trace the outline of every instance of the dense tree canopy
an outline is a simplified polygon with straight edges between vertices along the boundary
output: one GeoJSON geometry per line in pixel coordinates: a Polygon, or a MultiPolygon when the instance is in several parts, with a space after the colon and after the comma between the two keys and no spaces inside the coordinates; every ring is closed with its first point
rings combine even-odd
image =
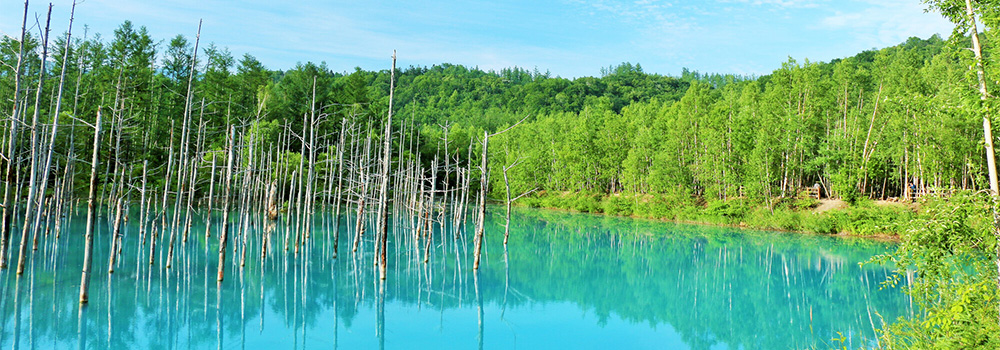
{"type": "MultiPolygon", "coordinates": [[[[680,78],[646,73],[639,64],[626,63],[602,69],[602,76],[566,79],[519,68],[487,71],[450,64],[400,69],[395,100],[399,129],[421,134],[428,156],[441,146],[441,125],[449,124],[452,157],[466,156],[457,150],[468,145],[471,130],[496,131],[527,116],[527,123],[500,137],[491,147],[494,169],[522,158],[524,165],[511,170],[513,188],[565,192],[693,195],[708,201],[739,197],[762,201],[796,194],[803,187],[819,183],[832,197],[905,197],[911,183],[920,187],[983,188],[983,156],[966,66],[967,53],[935,36],[925,40],[913,38],[900,45],[826,63],[789,59],[768,76],[746,77],[682,71],[680,78]]],[[[56,51],[55,61],[68,60],[69,81],[63,93],[73,100],[72,114],[91,122],[99,104],[123,115],[123,129],[140,128],[150,133],[128,141],[124,164],[150,156],[161,161],[181,124],[189,74],[194,71],[191,127],[205,122],[209,145],[222,146],[226,125],[256,122],[274,125],[265,139],[276,142],[282,129],[301,130],[303,115],[315,106],[335,121],[344,118],[373,127],[382,122],[388,103],[388,71],[334,72],[324,64],[303,63],[286,71],[269,70],[249,54],[236,61],[227,49],[205,44],[194,63],[193,43],[181,34],[158,45],[145,29],[126,20],[108,41],[98,35],[74,40],[68,52],[56,51]],[[310,104],[315,81],[317,100],[310,104]]],[[[14,40],[5,37],[0,58],[9,65],[16,57],[14,40]]],[[[11,73],[1,70],[4,96],[11,96],[11,73]]],[[[37,63],[27,62],[26,80],[37,79],[37,63]]],[[[332,122],[320,134],[335,138],[339,123],[332,122]]],[[[89,147],[84,137],[71,146],[79,153],[89,147]]],[[[281,146],[292,152],[300,149],[295,139],[281,146]]],[[[37,40],[30,38],[29,49],[38,50],[37,40]]],[[[13,108],[6,97],[4,111],[13,108]]]]}
{"type": "Polygon", "coordinates": [[[682,88],[685,93],[677,98],[664,94],[634,99],[621,109],[614,103],[587,103],[584,109],[541,114],[496,142],[494,155],[510,148],[513,158],[522,157],[532,165],[516,170],[516,188],[536,187],[551,191],[583,191],[603,193],[676,194],[693,195],[708,201],[739,197],[763,200],[794,195],[803,187],[820,184],[830,196],[851,199],[861,196],[877,198],[905,197],[911,183],[922,190],[927,187],[976,189],[983,187],[983,152],[977,141],[982,138],[973,109],[966,104],[970,97],[962,51],[935,36],[925,40],[913,38],[900,45],[826,63],[788,61],[769,75],[755,79],[693,80],[682,88]]]}

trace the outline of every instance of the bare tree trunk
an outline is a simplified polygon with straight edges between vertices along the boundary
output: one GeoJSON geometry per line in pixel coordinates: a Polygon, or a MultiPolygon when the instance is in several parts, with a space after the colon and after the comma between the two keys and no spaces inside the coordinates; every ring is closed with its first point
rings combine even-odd
{"type": "Polygon", "coordinates": [[[433,213],[435,208],[435,197],[436,189],[438,160],[436,156],[432,162],[431,169],[431,189],[426,214],[427,220],[425,220],[427,226],[425,232],[424,262],[429,262],[430,247],[432,243],[433,225],[434,217],[433,213]]]}
{"type": "Polygon", "coordinates": [[[160,225],[158,229],[152,229],[151,232],[149,264],[153,265],[155,261],[156,245],[157,245],[159,233],[167,231],[167,215],[166,211],[173,164],[174,152],[174,123],[171,121],[170,138],[170,143],[167,160],[167,168],[164,174],[165,178],[163,189],[163,193],[159,217],[160,217],[160,225]]]}
{"type": "Polygon", "coordinates": [[[506,200],[505,205],[506,209],[505,222],[505,228],[504,239],[503,243],[506,248],[509,238],[510,227],[511,209],[512,200],[508,175],[508,170],[516,166],[517,162],[515,163],[509,166],[503,167],[503,175],[505,187],[506,195],[506,200]]]}
{"type": "MultiPolygon", "coordinates": [[[[0,225],[2,232],[0,238],[0,269],[5,269],[7,265],[8,250],[10,243],[10,234],[13,218],[14,210],[11,193],[15,191],[17,185],[14,181],[16,172],[18,127],[20,123],[20,114],[22,110],[19,106],[21,95],[22,82],[21,75],[24,63],[24,44],[26,37],[26,23],[28,11],[29,1],[25,0],[17,64],[15,70],[14,105],[10,123],[8,139],[6,176],[4,180],[5,186],[3,205],[3,221],[0,225]]],[[[16,203],[18,198],[13,198],[16,203]]]]}
{"type": "Polygon", "coordinates": [[[342,121],[342,125],[339,144],[337,151],[337,188],[335,197],[334,222],[334,234],[333,257],[336,258],[337,256],[339,246],[340,218],[342,199],[343,172],[344,154],[346,127],[346,117],[342,121]]]}
{"type": "Polygon", "coordinates": [[[493,134],[490,134],[484,131],[482,156],[481,163],[481,171],[479,204],[475,242],[475,252],[474,269],[478,270],[481,254],[481,250],[483,242],[485,219],[485,212],[486,196],[488,192],[489,171],[487,162],[488,156],[488,149],[489,137],[502,134],[514,128],[526,120],[527,116],[503,130],[493,134]]]}
{"type": "Polygon", "coordinates": [[[233,174],[233,170],[235,141],[235,125],[230,125],[229,146],[227,152],[227,170],[225,182],[222,194],[224,198],[223,205],[223,209],[222,227],[219,240],[219,251],[218,276],[217,281],[222,282],[224,278],[224,274],[226,249],[229,227],[230,195],[233,174]]]}
{"type": "Polygon", "coordinates": [[[64,213],[63,213],[67,205],[66,203],[71,201],[71,191],[73,179],[72,180],[71,171],[73,162],[72,157],[73,153],[71,149],[70,154],[70,158],[65,165],[65,169],[62,181],[56,190],[58,191],[59,195],[56,214],[55,237],[57,241],[60,237],[64,213]]]}
{"type": "MultiPolygon", "coordinates": [[[[181,212],[182,197],[184,193],[186,175],[188,171],[188,167],[190,136],[191,111],[192,107],[192,96],[193,92],[192,88],[199,44],[202,21],[200,19],[194,49],[192,55],[192,60],[189,69],[189,74],[185,98],[184,110],[182,118],[181,140],[177,173],[177,179],[174,211],[174,217],[169,238],[166,268],[171,268],[175,243],[181,212]]],[[[181,241],[186,242],[186,236],[187,232],[185,231],[181,241]]]]}
{"type": "Polygon", "coordinates": [[[490,135],[485,131],[482,142],[483,146],[480,170],[481,175],[480,182],[480,191],[478,201],[476,228],[474,242],[475,246],[474,256],[475,254],[473,269],[478,270],[480,263],[484,232],[486,195],[488,191],[488,169],[487,165],[488,144],[490,135]]]}
{"type": "Polygon", "coordinates": [[[192,211],[194,205],[193,201],[195,192],[195,188],[198,171],[198,164],[196,163],[192,165],[191,164],[189,185],[187,202],[185,210],[186,210],[184,230],[182,237],[182,244],[187,242],[188,237],[192,223],[193,215],[192,211]]]}
{"type": "Polygon", "coordinates": [[[467,152],[467,166],[465,170],[463,190],[462,198],[460,200],[459,209],[456,215],[456,230],[455,237],[457,241],[460,237],[461,227],[466,221],[469,202],[469,198],[471,190],[471,180],[473,165],[471,158],[474,144],[474,136],[470,143],[467,152]]]}
{"type": "Polygon", "coordinates": [[[367,168],[368,156],[371,144],[371,138],[370,136],[366,138],[366,143],[364,148],[364,152],[360,158],[362,160],[356,166],[359,170],[360,191],[358,197],[358,203],[356,223],[355,234],[353,245],[353,252],[357,252],[359,244],[365,230],[365,223],[363,219],[368,192],[368,184],[370,180],[370,175],[367,168]]]}
{"type": "Polygon", "coordinates": [[[303,128],[301,138],[300,157],[297,174],[298,173],[296,191],[296,219],[295,228],[296,232],[295,239],[295,253],[298,253],[302,242],[302,238],[304,193],[303,187],[304,177],[305,155],[306,145],[306,139],[305,135],[307,131],[308,124],[307,115],[303,114],[303,128]]]}
{"type": "Polygon", "coordinates": [[[141,255],[142,247],[144,247],[146,239],[145,235],[148,217],[147,216],[147,211],[149,207],[147,199],[148,160],[143,160],[143,168],[142,183],[140,191],[140,207],[139,228],[140,244],[138,245],[137,256],[137,268],[138,266],[138,259],[141,255]]]}
{"type": "Polygon", "coordinates": [[[388,116],[385,127],[381,175],[378,221],[378,248],[380,279],[385,281],[387,269],[387,261],[386,257],[387,251],[388,188],[389,172],[391,165],[391,151],[392,115],[394,84],[394,77],[396,62],[396,54],[394,49],[392,60],[392,68],[390,72],[390,90],[388,116]]]}
{"type": "MultiPolygon", "coordinates": [[[[267,185],[268,208],[267,206],[268,215],[267,220],[270,221],[264,223],[263,235],[261,245],[260,257],[262,264],[267,255],[271,245],[271,236],[277,223],[272,222],[277,219],[278,213],[276,198],[277,194],[277,183],[273,171],[267,171],[266,181],[267,185]]],[[[273,144],[269,153],[267,165],[264,169],[272,169],[274,165],[273,157],[273,144]]]]}
{"type": "MultiPolygon", "coordinates": [[[[58,128],[59,124],[59,116],[62,104],[62,96],[64,85],[67,61],[69,57],[64,57],[60,71],[59,84],[56,95],[56,105],[53,114],[53,124],[45,160],[45,164],[42,168],[42,177],[39,192],[43,197],[46,192],[50,170],[52,166],[52,156],[58,128]]],[[[70,48],[72,28],[75,11],[76,2],[74,1],[71,8],[71,16],[67,33],[66,41],[63,52],[68,53],[70,48]]],[[[41,215],[38,215],[32,230],[36,232],[39,228],[41,215]]],[[[42,205],[40,200],[36,212],[42,212],[42,205]]]]}
{"type": "Polygon", "coordinates": [[[240,267],[244,268],[249,232],[249,220],[250,200],[252,196],[251,188],[253,183],[252,178],[256,158],[255,153],[255,146],[253,134],[251,134],[249,140],[249,147],[247,169],[244,173],[242,191],[243,195],[241,199],[242,206],[241,211],[241,233],[239,237],[241,241],[240,250],[240,267]]]}
{"type": "Polygon", "coordinates": [[[424,221],[425,218],[424,211],[425,186],[423,184],[423,174],[422,169],[418,171],[419,177],[413,181],[418,184],[419,189],[418,196],[416,202],[416,213],[415,218],[416,220],[414,238],[415,249],[418,248],[423,227],[425,226],[424,221]]]}
{"type": "Polygon", "coordinates": [[[267,192],[267,214],[269,220],[277,220],[279,213],[277,205],[277,183],[273,181],[269,182],[267,192]]]}
{"type": "MultiPolygon", "coordinates": [[[[40,126],[38,122],[41,106],[42,92],[43,92],[48,42],[49,24],[51,17],[52,4],[49,5],[45,31],[43,37],[41,67],[39,73],[39,80],[36,92],[34,111],[32,119],[30,169],[28,195],[26,207],[30,209],[34,204],[37,198],[41,194],[37,193],[38,157],[39,130],[40,126]]],[[[22,231],[22,236],[20,244],[17,274],[20,275],[24,272],[24,265],[27,259],[26,252],[28,237],[32,222],[32,215],[38,216],[42,215],[40,211],[33,212],[30,210],[25,215],[22,231]]]]}
{"type": "Polygon", "coordinates": [[[213,208],[214,200],[215,181],[216,165],[216,154],[213,153],[210,174],[210,185],[209,189],[208,200],[205,223],[206,227],[205,236],[207,238],[211,237],[211,220],[213,208]]]}
{"type": "MultiPolygon", "coordinates": [[[[443,189],[449,192],[445,192],[443,202],[445,205],[443,212],[447,211],[447,206],[450,197],[453,197],[453,193],[450,189],[450,168],[451,170],[449,147],[449,124],[446,123],[446,125],[442,126],[444,137],[444,160],[445,164],[444,169],[444,185],[443,189]]],[[[442,222],[442,231],[446,225],[442,222]]]]}
{"type": "Polygon", "coordinates": [[[82,305],[88,303],[88,291],[90,279],[92,257],[96,198],[97,176],[97,170],[99,162],[99,154],[101,123],[101,107],[98,108],[96,120],[94,125],[95,131],[94,135],[93,154],[91,164],[90,187],[88,199],[88,209],[85,236],[84,265],[82,271],[80,294],[79,300],[82,305]]]}
{"type": "MultiPolygon", "coordinates": [[[[305,204],[303,221],[303,227],[306,241],[311,239],[313,204],[315,195],[314,190],[316,147],[316,90],[316,85],[317,77],[314,75],[313,80],[312,99],[310,111],[309,128],[309,149],[308,172],[306,177],[305,204]]],[[[303,134],[304,140],[307,134],[303,134]]],[[[300,156],[305,157],[305,153],[300,156]]]]}
{"type": "Polygon", "coordinates": [[[114,274],[114,268],[117,258],[116,252],[121,240],[121,233],[122,209],[123,201],[122,197],[117,197],[116,204],[115,219],[113,225],[113,232],[111,236],[111,241],[109,253],[109,261],[108,274],[114,274]]]}

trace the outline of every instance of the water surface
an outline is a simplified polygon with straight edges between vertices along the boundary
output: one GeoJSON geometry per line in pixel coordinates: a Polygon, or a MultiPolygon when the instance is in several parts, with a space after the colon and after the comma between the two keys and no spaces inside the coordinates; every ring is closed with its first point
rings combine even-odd
{"type": "MultiPolygon", "coordinates": [[[[83,216],[73,219],[60,238],[42,236],[24,275],[17,279],[13,269],[0,272],[0,347],[16,349],[276,349],[339,348],[343,349],[596,348],[718,349],[856,348],[874,345],[874,328],[910,312],[907,298],[897,289],[879,290],[889,270],[859,263],[893,248],[891,243],[800,234],[753,231],[536,210],[516,211],[507,250],[503,246],[503,218],[497,211],[487,222],[485,254],[479,273],[472,272],[472,231],[464,227],[457,241],[451,226],[435,229],[431,245],[416,240],[412,230],[398,229],[390,233],[387,281],[378,281],[369,228],[357,253],[351,251],[354,217],[344,218],[338,259],[332,258],[332,222],[328,216],[316,216],[312,234],[297,253],[287,219],[269,229],[270,255],[259,258],[264,221],[250,221],[245,264],[240,266],[242,252],[229,250],[225,282],[216,283],[218,225],[213,225],[213,236],[206,238],[202,215],[196,216],[186,245],[178,237],[171,269],[165,269],[166,250],[157,252],[153,266],[148,264],[149,245],[140,245],[136,212],[125,228],[122,255],[114,274],[106,274],[111,227],[104,217],[98,229],[90,303],[82,309],[77,302],[83,246],[83,216]]],[[[159,247],[165,249],[168,235],[163,235],[159,247]]],[[[408,219],[401,219],[400,227],[414,224],[408,219]]]]}

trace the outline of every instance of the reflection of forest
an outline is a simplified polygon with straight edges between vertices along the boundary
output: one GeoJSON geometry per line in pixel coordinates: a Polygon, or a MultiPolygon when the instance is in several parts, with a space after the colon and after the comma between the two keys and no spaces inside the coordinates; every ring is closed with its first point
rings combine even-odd
{"type": "Polygon", "coordinates": [[[675,225],[637,220],[561,214],[547,215],[543,213],[539,221],[526,220],[534,227],[521,229],[536,232],[517,244],[525,249],[511,249],[511,283],[536,300],[571,300],[605,318],[612,313],[629,320],[651,324],[669,323],[693,349],[705,349],[722,342],[731,348],[768,349],[808,347],[826,342],[839,331],[873,333],[867,305],[891,321],[906,307],[899,291],[878,291],[878,282],[883,281],[889,271],[875,267],[861,268],[856,264],[886,250],[884,244],[858,240],[848,241],[811,235],[767,233],[699,226],[675,225]]]}
{"type": "MultiPolygon", "coordinates": [[[[504,256],[500,225],[488,223],[486,259],[477,280],[471,272],[471,241],[435,238],[429,263],[425,265],[411,235],[395,236],[388,249],[395,254],[383,295],[380,291],[369,245],[364,245],[358,255],[343,250],[337,260],[329,259],[326,234],[315,234],[310,248],[297,255],[277,248],[265,261],[251,257],[240,275],[238,265],[231,266],[233,277],[217,289],[214,275],[216,247],[201,237],[179,250],[179,262],[170,270],[137,262],[135,235],[126,234],[124,262],[114,275],[93,280],[91,304],[81,311],[77,303],[80,237],[64,237],[58,247],[42,245],[22,279],[3,271],[0,331],[0,346],[19,348],[192,348],[239,347],[247,336],[280,331],[283,338],[275,344],[301,344],[313,331],[336,340],[338,327],[370,327],[368,323],[353,325],[361,311],[378,313],[378,327],[369,331],[384,340],[384,318],[393,319],[382,307],[383,303],[441,310],[460,308],[482,310],[477,301],[503,309],[526,308],[537,303],[569,302],[596,316],[601,324],[613,315],[635,324],[670,325],[692,349],[708,349],[714,346],[754,349],[799,348],[826,344],[841,331],[857,346],[880,322],[879,315],[891,321],[907,307],[899,291],[877,291],[887,271],[876,267],[859,267],[857,263],[885,250],[885,243],[792,234],[777,234],[543,211],[526,211],[515,214],[508,255],[504,256]]],[[[107,246],[98,245],[97,258],[106,257],[107,246]]],[[[317,232],[330,223],[317,218],[317,232]]],[[[258,248],[251,245],[248,255],[259,257],[258,248]]]]}

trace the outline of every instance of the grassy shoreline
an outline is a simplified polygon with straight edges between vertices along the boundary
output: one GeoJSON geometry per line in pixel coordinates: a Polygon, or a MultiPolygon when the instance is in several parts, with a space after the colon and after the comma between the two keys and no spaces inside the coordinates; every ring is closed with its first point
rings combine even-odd
{"type": "Polygon", "coordinates": [[[920,215],[919,205],[910,203],[859,201],[852,204],[838,201],[821,201],[802,197],[777,200],[770,208],[762,203],[756,203],[743,199],[705,201],[699,198],[680,198],[666,195],[612,195],[577,193],[542,193],[521,199],[515,204],[519,206],[564,210],[579,212],[660,220],[680,223],[736,227],[755,229],[895,240],[907,229],[909,222],[920,215]]]}

